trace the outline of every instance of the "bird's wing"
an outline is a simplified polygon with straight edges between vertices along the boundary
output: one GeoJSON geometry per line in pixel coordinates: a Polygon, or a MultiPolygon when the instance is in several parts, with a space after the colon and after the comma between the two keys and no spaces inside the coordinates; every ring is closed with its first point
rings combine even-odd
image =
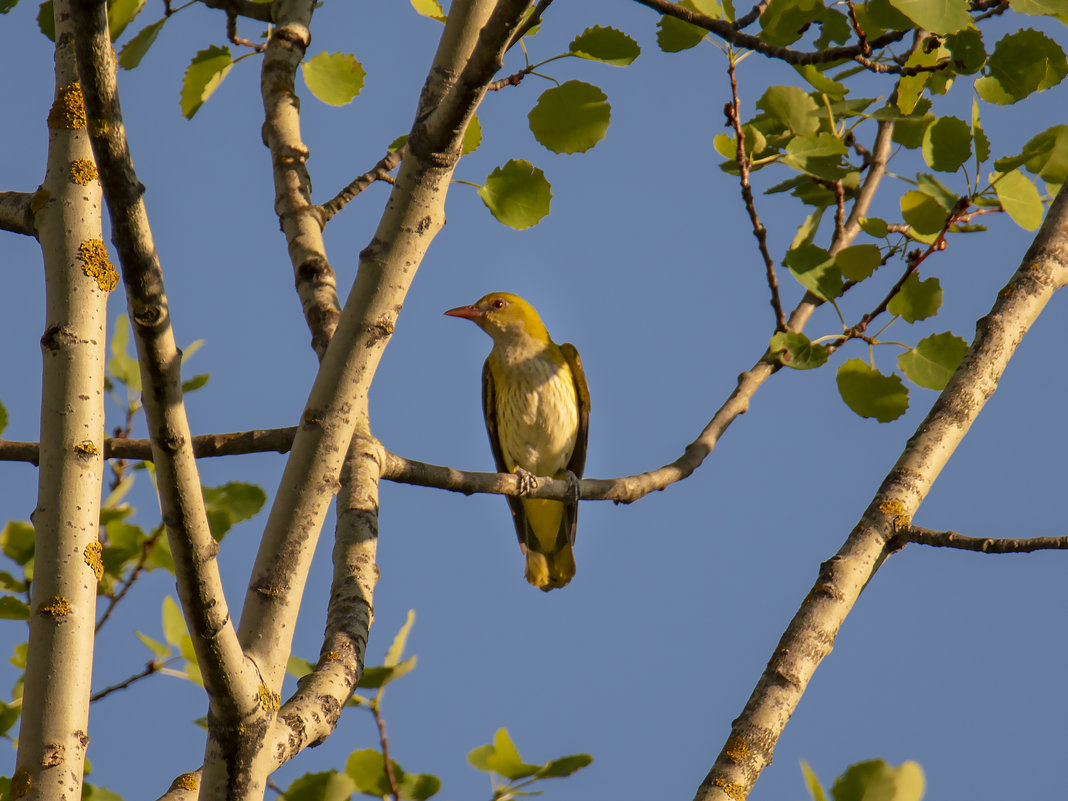
{"type": "MultiPolygon", "coordinates": [[[[578,403],[578,426],[574,449],[566,468],[580,479],[583,474],[586,460],[590,403],[590,396],[582,363],[576,348],[571,343],[564,343],[560,349],[570,369],[574,381],[578,403]]],[[[566,532],[570,544],[574,546],[577,528],[578,502],[566,504],[562,535],[566,532]]]]}
{"type": "Polygon", "coordinates": [[[582,477],[586,461],[590,404],[590,396],[584,371],[581,360],[576,348],[569,343],[565,343],[559,347],[571,371],[575,386],[578,403],[578,427],[575,446],[571,457],[566,468],[578,477],[582,477]]]}
{"type": "MultiPolygon", "coordinates": [[[[496,398],[496,393],[494,381],[488,359],[484,364],[482,376],[482,404],[487,431],[497,471],[501,473],[509,473],[510,469],[505,461],[498,430],[496,398]]],[[[526,542],[525,532],[527,527],[526,518],[520,499],[514,496],[505,496],[511,511],[519,543],[524,546],[526,542]]]]}

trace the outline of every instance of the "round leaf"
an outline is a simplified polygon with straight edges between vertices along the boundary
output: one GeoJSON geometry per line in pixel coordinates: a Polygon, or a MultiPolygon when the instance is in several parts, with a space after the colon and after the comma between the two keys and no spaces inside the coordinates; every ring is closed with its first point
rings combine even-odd
{"type": "Polygon", "coordinates": [[[993,186],[1003,208],[1020,227],[1026,230],[1036,230],[1041,224],[1045,211],[1044,204],[1033,182],[1017,169],[1003,175],[993,186]]]}
{"type": "Polygon", "coordinates": [[[604,137],[610,122],[610,106],[607,102],[607,97],[599,88],[583,82],[572,80],[544,92],[528,116],[530,128],[537,140],[548,149],[557,153],[586,152],[604,137]]]}
{"type": "Polygon", "coordinates": [[[829,352],[826,346],[814,344],[802,332],[777,332],[769,341],[769,349],[782,365],[796,369],[812,369],[825,364],[829,356],[829,352]]]}
{"type": "Polygon", "coordinates": [[[888,224],[880,218],[868,217],[860,219],[860,225],[863,231],[869,235],[876,238],[885,238],[889,232],[888,224]]]}
{"type": "Polygon", "coordinates": [[[966,0],[890,0],[891,5],[911,19],[917,26],[933,33],[942,34],[954,33],[971,25],[973,20],[968,12],[969,4],[966,0]]]}
{"type": "Polygon", "coordinates": [[[633,62],[640,53],[640,46],[625,33],[610,27],[594,26],[587,29],[570,43],[568,52],[578,57],[599,61],[616,66],[626,66],[633,62]]]}
{"type": "Polygon", "coordinates": [[[792,86],[771,86],[756,103],[757,108],[763,110],[792,132],[801,135],[815,134],[819,129],[820,125],[819,115],[820,110],[815,101],[802,89],[792,86]]]}
{"type": "MultiPolygon", "coordinates": [[[[678,52],[695,47],[704,39],[708,32],[704,29],[674,17],[664,15],[657,24],[657,44],[663,52],[678,52]]],[[[692,4],[683,1],[680,5],[692,8],[692,4]]]]}
{"type": "Polygon", "coordinates": [[[900,204],[904,220],[920,234],[935,234],[942,230],[947,220],[947,212],[937,200],[929,195],[917,190],[910,190],[901,197],[900,204]]]}
{"type": "Polygon", "coordinates": [[[851,765],[834,783],[831,792],[832,798],[841,800],[874,799],[886,799],[890,801],[920,801],[923,797],[925,788],[923,771],[916,762],[906,762],[896,768],[890,766],[881,759],[851,765]]]}
{"type": "Polygon", "coordinates": [[[814,245],[804,245],[788,250],[784,262],[794,276],[804,287],[824,300],[831,300],[841,295],[842,287],[841,274],[834,261],[825,250],[814,245]]]}
{"type": "Polygon", "coordinates": [[[944,172],[956,172],[971,155],[971,127],[965,122],[955,117],[948,116],[938,118],[925,129],[922,145],[922,152],[925,160],[932,169],[944,172]]]}
{"type": "Polygon", "coordinates": [[[938,279],[934,277],[921,281],[914,272],[906,280],[897,294],[893,297],[888,305],[888,310],[891,314],[899,316],[908,322],[912,323],[935,315],[942,304],[943,293],[938,279]]]}
{"type": "Polygon", "coordinates": [[[837,385],[841,396],[846,404],[859,416],[867,418],[874,418],[881,422],[889,422],[901,416],[908,409],[908,392],[898,376],[885,376],[860,359],[852,359],[841,365],[837,373],[837,385]]]}
{"type": "Polygon", "coordinates": [[[929,336],[921,340],[913,349],[898,356],[898,365],[908,378],[919,386],[939,391],[943,389],[967,352],[968,344],[962,339],[948,332],[929,336]]]}
{"type": "Polygon", "coordinates": [[[976,81],[976,89],[980,96],[988,102],[1000,104],[1014,103],[1034,92],[1048,89],[1058,84],[1068,73],[1068,62],[1062,49],[1054,40],[1033,29],[1026,29],[1005,35],[997,44],[988,61],[990,74],[976,81]]]}
{"type": "Polygon", "coordinates": [[[340,106],[351,102],[363,88],[366,71],[353,55],[344,53],[329,53],[323,52],[305,61],[302,65],[302,72],[307,87],[317,98],[330,105],[340,106]]]}
{"type": "Polygon", "coordinates": [[[229,48],[213,46],[197,53],[186,71],[181,92],[181,110],[186,118],[192,118],[203,104],[219,86],[233,65],[233,62],[229,48]]]}
{"type": "MultiPolygon", "coordinates": [[[[482,139],[482,128],[477,116],[473,116],[465,131],[462,144],[461,155],[467,155],[477,150],[481,143],[482,139]]],[[[395,149],[391,144],[390,151],[395,149]]]]}
{"type": "Polygon", "coordinates": [[[492,171],[483,186],[479,187],[478,194],[494,216],[502,223],[516,229],[526,229],[536,224],[550,212],[551,188],[542,171],[526,161],[513,159],[492,171]]]}
{"type": "Polygon", "coordinates": [[[836,255],[835,262],[843,276],[847,279],[855,281],[861,281],[869,277],[882,263],[882,254],[878,246],[870,243],[857,245],[845,248],[836,255]]]}

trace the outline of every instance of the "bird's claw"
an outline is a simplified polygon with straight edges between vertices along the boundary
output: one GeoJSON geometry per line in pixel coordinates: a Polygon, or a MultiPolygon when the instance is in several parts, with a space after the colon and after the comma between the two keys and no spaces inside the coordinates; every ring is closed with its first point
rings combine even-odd
{"type": "Polygon", "coordinates": [[[528,495],[538,488],[538,479],[534,474],[520,467],[516,467],[513,472],[517,478],[519,487],[519,495],[528,495]]]}
{"type": "Polygon", "coordinates": [[[568,485],[568,490],[571,502],[576,503],[580,500],[581,492],[580,484],[578,476],[570,470],[567,470],[564,477],[568,485]]]}

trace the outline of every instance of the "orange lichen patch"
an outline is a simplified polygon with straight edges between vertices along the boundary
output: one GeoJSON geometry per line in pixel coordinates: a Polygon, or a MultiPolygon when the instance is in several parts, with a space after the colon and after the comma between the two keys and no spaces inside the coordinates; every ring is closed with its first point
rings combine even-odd
{"type": "Polygon", "coordinates": [[[104,576],[104,567],[102,561],[102,544],[97,540],[92,540],[86,547],[83,553],[83,557],[85,562],[93,572],[98,581],[104,576]]]}
{"type": "Polygon", "coordinates": [[[90,440],[83,440],[83,441],[76,443],[74,447],[75,452],[84,455],[96,455],[100,452],[95,443],[90,440]]]}
{"type": "Polygon", "coordinates": [[[278,710],[280,703],[280,696],[272,691],[264,685],[260,685],[258,693],[260,706],[265,710],[270,711],[274,711],[278,710]]]}
{"type": "Polygon", "coordinates": [[[74,82],[59,89],[48,116],[47,123],[49,128],[75,130],[86,127],[86,115],[82,91],[79,83],[74,82]]]}
{"type": "Polygon", "coordinates": [[[31,211],[35,214],[43,208],[47,204],[50,199],[50,193],[42,187],[39,187],[31,197],[30,202],[31,211]]]}
{"type": "Polygon", "coordinates": [[[37,607],[37,613],[54,617],[62,617],[70,614],[73,609],[69,601],[61,596],[55,595],[37,607]]]}
{"type": "Polygon", "coordinates": [[[322,423],[323,418],[319,410],[314,410],[309,408],[305,410],[303,417],[304,422],[310,425],[322,423]]]}
{"type": "Polygon", "coordinates": [[[175,778],[169,789],[180,789],[190,791],[197,791],[199,788],[199,778],[197,774],[193,772],[190,772],[181,774],[175,778]]]}
{"type": "Polygon", "coordinates": [[[90,122],[89,130],[91,137],[99,138],[107,135],[109,128],[108,123],[103,120],[95,119],[90,122]]]}
{"type": "Polygon", "coordinates": [[[118,272],[108,256],[106,248],[102,240],[92,239],[82,243],[79,248],[79,252],[85,274],[96,281],[102,291],[109,292],[117,286],[118,280],[118,272]]]}
{"type": "Polygon", "coordinates": [[[70,174],[72,182],[79,185],[86,185],[97,178],[98,174],[96,166],[92,160],[86,159],[77,159],[70,163],[70,174]]]}
{"type": "Polygon", "coordinates": [[[721,779],[715,779],[714,784],[721,788],[726,795],[733,799],[740,799],[745,797],[745,790],[743,786],[737,783],[731,783],[721,779]]]}
{"type": "Polygon", "coordinates": [[[748,758],[750,754],[748,745],[742,737],[733,734],[728,740],[724,748],[724,755],[734,763],[739,764],[748,758]]]}
{"type": "Polygon", "coordinates": [[[321,655],[321,661],[325,662],[330,661],[341,661],[341,656],[337,652],[329,651],[321,655]]]}
{"type": "Polygon", "coordinates": [[[13,775],[10,782],[10,794],[12,799],[18,799],[28,794],[32,788],[32,777],[28,770],[24,768],[19,768],[13,775]]]}

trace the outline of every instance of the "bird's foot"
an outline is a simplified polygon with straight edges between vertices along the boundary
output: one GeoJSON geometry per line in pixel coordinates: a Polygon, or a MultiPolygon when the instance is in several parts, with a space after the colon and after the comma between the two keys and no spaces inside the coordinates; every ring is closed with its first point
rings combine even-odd
{"type": "Polygon", "coordinates": [[[570,500],[573,504],[578,502],[581,494],[580,483],[578,476],[570,470],[566,470],[564,478],[568,485],[568,491],[570,496],[570,500]]]}
{"type": "Polygon", "coordinates": [[[538,488],[538,478],[532,473],[520,467],[516,467],[513,471],[518,480],[519,486],[519,491],[520,495],[528,495],[538,488]]]}

